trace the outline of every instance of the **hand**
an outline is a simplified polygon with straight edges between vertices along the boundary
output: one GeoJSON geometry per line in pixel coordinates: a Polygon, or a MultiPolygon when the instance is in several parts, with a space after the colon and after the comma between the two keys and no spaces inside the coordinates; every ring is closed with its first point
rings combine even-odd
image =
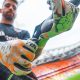
{"type": "Polygon", "coordinates": [[[63,0],[64,1],[64,5],[62,1],[61,3],[61,0],[56,0],[54,3],[54,0],[49,0],[47,1],[50,6],[54,4],[54,5],[56,7],[52,8],[52,15],[48,18],[42,23],[38,26],[37,25],[37,30],[36,27],[33,35],[33,37],[34,37],[40,40],[40,38],[47,38],[48,39],[59,34],[68,30],[71,29],[74,22],[78,14],[79,10],[80,9],[74,6],[76,5],[74,5],[69,2],[67,2],[63,0]],[[53,4],[51,4],[52,2],[53,4]]]}
{"type": "Polygon", "coordinates": [[[61,5],[60,2],[62,0],[56,0],[54,3],[54,0],[49,0],[48,0],[48,4],[50,4],[51,6],[50,2],[51,4],[51,1],[53,1],[52,4],[53,2],[55,7],[52,9],[53,13],[52,12],[53,16],[53,19],[55,20],[53,20],[49,18],[44,21],[41,27],[41,33],[40,37],[49,38],[50,38],[61,33],[70,29],[71,29],[74,22],[78,14],[79,9],[76,7],[74,7],[76,6],[68,2],[66,2],[63,0],[64,1],[64,5],[62,7],[63,2],[61,5]],[[53,21],[53,25],[52,27],[52,22],[50,21],[53,21]],[[48,37],[45,37],[46,36],[48,37]]]}
{"type": "Polygon", "coordinates": [[[30,39],[29,39],[25,41],[19,40],[20,39],[16,40],[8,41],[4,42],[0,42],[0,62],[5,66],[13,73],[16,75],[25,75],[30,73],[31,71],[31,61],[33,61],[35,57],[35,54],[34,54],[37,49],[37,45],[30,39]],[[33,46],[35,47],[32,47],[33,46]]]}

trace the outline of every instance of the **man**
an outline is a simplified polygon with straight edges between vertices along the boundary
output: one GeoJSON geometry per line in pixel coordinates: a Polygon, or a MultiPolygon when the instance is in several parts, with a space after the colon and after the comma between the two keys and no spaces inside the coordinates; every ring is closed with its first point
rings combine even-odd
{"type": "MultiPolygon", "coordinates": [[[[25,57],[23,53],[26,53],[24,54],[28,53],[28,55],[26,56],[28,56],[30,52],[25,49],[26,48],[28,47],[25,47],[25,42],[24,44],[21,40],[19,43],[19,40],[16,39],[27,40],[29,37],[30,39],[30,36],[28,32],[29,31],[21,30],[16,28],[15,29],[13,25],[15,17],[16,17],[16,13],[18,5],[18,1],[16,0],[4,0],[1,11],[0,11],[2,14],[2,18],[0,24],[0,43],[1,41],[0,46],[0,80],[10,80],[8,79],[15,80],[32,80],[34,78],[35,80],[37,80],[35,76],[31,71],[31,70],[28,69],[23,67],[19,67],[19,65],[21,66],[22,65],[26,65],[26,62],[28,67],[29,66],[30,68],[30,64],[27,63],[31,63],[28,61],[30,60],[26,60],[26,57],[25,57]],[[27,76],[23,76],[17,77],[16,75],[20,75],[25,74],[23,73],[27,74],[28,73],[24,73],[26,72],[30,73],[28,77],[28,75],[27,76]],[[22,68],[25,69],[26,71],[23,70],[21,73],[21,70],[22,68]],[[11,41],[12,42],[7,42],[7,41],[11,41]],[[15,75],[14,75],[12,73],[17,74],[15,75]],[[12,78],[11,77],[12,75],[14,76],[12,78]],[[16,50],[16,49],[20,49],[20,50],[16,50]],[[21,51],[20,51],[21,49],[23,50],[21,51]],[[21,46],[19,45],[22,44],[21,46]],[[23,48],[19,48],[20,47],[21,47],[23,48]],[[12,52],[13,54],[10,53],[12,52]],[[20,72],[15,72],[18,71],[20,72]],[[15,57],[14,55],[15,53],[15,57]],[[13,60],[12,58],[13,56],[13,60]],[[16,63],[20,63],[18,64],[16,63]],[[5,74],[5,78],[4,76],[5,74]],[[34,77],[32,78],[30,77],[34,77]],[[18,42],[18,45],[17,43],[18,42]],[[6,47],[3,47],[4,46],[6,47]],[[13,48],[10,48],[11,47],[13,48]],[[11,51],[8,51],[9,50],[11,51]]],[[[26,45],[28,45],[27,43],[26,45]]],[[[27,58],[28,59],[30,58],[27,58]]]]}
{"type": "MultiPolygon", "coordinates": [[[[45,33],[46,32],[44,28],[49,27],[52,27],[53,21],[52,17],[51,17],[47,19],[41,24],[39,26],[38,30],[36,30],[37,34],[34,34],[32,39],[30,39],[29,33],[26,31],[17,29],[16,27],[15,29],[13,25],[12,25],[16,16],[16,12],[18,5],[18,4],[17,0],[6,0],[3,2],[2,11],[1,9],[2,17],[0,25],[0,35],[1,33],[0,38],[1,36],[0,41],[3,41],[1,42],[0,43],[0,63],[1,61],[0,67],[1,65],[0,70],[0,76],[1,74],[0,79],[3,80],[37,80],[37,79],[33,73],[32,74],[31,67],[31,63],[34,59],[35,58],[39,56],[38,53],[40,53],[42,50],[45,44],[49,38],[45,41],[44,40],[42,37],[45,36],[42,33],[45,33]],[[39,45],[42,43],[40,41],[44,42],[43,45],[39,45]],[[41,34],[43,35],[41,36],[40,36],[41,34]],[[26,41],[21,41],[24,40],[26,41]],[[49,23],[48,21],[49,19],[49,23]],[[4,76],[5,74],[5,78],[4,76]]],[[[47,31],[47,32],[50,31],[50,28],[47,31]]],[[[53,36],[55,36],[54,34],[53,36]]]]}

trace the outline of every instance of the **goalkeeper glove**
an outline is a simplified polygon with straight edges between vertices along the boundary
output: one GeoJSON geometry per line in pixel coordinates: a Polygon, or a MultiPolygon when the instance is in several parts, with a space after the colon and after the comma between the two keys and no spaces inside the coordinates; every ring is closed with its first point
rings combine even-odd
{"type": "Polygon", "coordinates": [[[18,75],[25,75],[30,73],[31,71],[31,63],[34,59],[35,58],[35,54],[34,54],[37,49],[37,47],[38,47],[36,43],[33,43],[35,42],[30,39],[26,40],[23,41],[18,39],[18,40],[7,41],[5,42],[0,42],[0,62],[10,70],[13,74],[18,75]]]}

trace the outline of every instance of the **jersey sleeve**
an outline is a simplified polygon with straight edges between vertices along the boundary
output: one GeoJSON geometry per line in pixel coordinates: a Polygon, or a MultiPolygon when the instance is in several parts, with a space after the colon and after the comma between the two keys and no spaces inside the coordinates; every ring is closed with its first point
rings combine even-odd
{"type": "Polygon", "coordinates": [[[28,40],[26,39],[30,38],[30,35],[28,31],[23,30],[22,32],[22,36],[20,37],[24,40],[28,40]]]}

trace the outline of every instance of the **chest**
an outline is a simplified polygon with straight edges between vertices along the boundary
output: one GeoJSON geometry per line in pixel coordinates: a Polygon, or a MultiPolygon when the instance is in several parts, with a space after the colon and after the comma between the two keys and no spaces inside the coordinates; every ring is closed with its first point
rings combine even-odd
{"type": "Polygon", "coordinates": [[[4,41],[11,40],[18,38],[18,33],[11,27],[7,28],[9,27],[1,28],[0,26],[0,41],[4,41]]]}

